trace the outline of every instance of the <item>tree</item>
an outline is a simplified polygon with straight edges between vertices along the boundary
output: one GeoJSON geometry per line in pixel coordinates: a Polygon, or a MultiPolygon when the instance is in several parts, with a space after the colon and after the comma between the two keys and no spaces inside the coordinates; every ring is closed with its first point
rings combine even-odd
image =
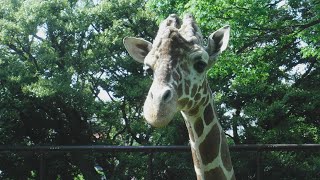
{"type": "MultiPolygon", "coordinates": [[[[58,0],[39,1],[35,0],[4,0],[0,10],[0,145],[75,145],[98,144],[121,145],[188,145],[188,135],[183,120],[177,116],[170,126],[162,129],[154,129],[145,123],[142,117],[142,105],[151,82],[144,74],[142,66],[132,61],[122,45],[122,39],[126,36],[139,36],[150,40],[154,38],[159,22],[172,13],[182,14],[186,11],[193,12],[205,35],[226,24],[231,25],[232,35],[228,51],[222,55],[208,74],[216,99],[216,103],[223,126],[229,136],[230,143],[319,143],[320,104],[319,97],[319,41],[319,14],[320,4],[315,0],[265,1],[167,1],[156,1],[128,0],[124,1],[58,0]],[[107,100],[100,95],[106,93],[107,100]]],[[[146,154],[120,154],[83,153],[46,154],[48,179],[101,178],[93,166],[99,165],[108,179],[144,179],[147,172],[141,170],[141,164],[145,164],[148,158],[146,154]]],[[[310,179],[317,176],[320,161],[316,154],[296,153],[283,153],[263,153],[264,167],[263,174],[270,179],[310,179]]],[[[14,152],[0,153],[0,179],[35,179],[39,177],[39,154],[26,155],[14,152]]],[[[154,166],[158,169],[154,174],[155,179],[194,179],[191,155],[159,154],[154,155],[154,166]]],[[[238,179],[255,179],[255,158],[249,153],[233,153],[233,160],[238,179]]]]}
{"type": "MultiPolygon", "coordinates": [[[[1,8],[0,35],[1,70],[0,75],[1,96],[0,109],[1,126],[0,130],[1,144],[16,145],[84,145],[96,142],[120,145],[147,144],[151,131],[146,125],[140,127],[136,121],[137,119],[143,125],[141,118],[141,105],[143,93],[138,87],[144,86],[148,82],[142,79],[142,68],[128,63],[126,54],[122,45],[123,37],[130,34],[145,35],[155,27],[149,16],[143,12],[143,1],[69,1],[65,0],[57,1],[6,1],[1,8]],[[100,91],[109,92],[111,101],[102,101],[99,96],[100,91]],[[137,26],[147,22],[150,26],[137,26]],[[143,134],[144,130],[146,134],[138,138],[137,134],[143,134]],[[136,84],[136,79],[141,79],[140,83],[136,84]]],[[[93,155],[84,155],[80,152],[46,156],[48,173],[48,178],[56,178],[69,179],[76,174],[82,174],[85,179],[99,179],[99,174],[95,171],[94,166],[98,160],[93,155]]],[[[29,178],[38,176],[38,162],[35,155],[24,157],[15,153],[3,154],[0,162],[1,178],[29,178]]],[[[115,158],[110,158],[107,166],[114,165],[115,158]]],[[[115,168],[121,168],[121,164],[115,168]]],[[[123,172],[119,172],[116,176],[123,172]]]]}

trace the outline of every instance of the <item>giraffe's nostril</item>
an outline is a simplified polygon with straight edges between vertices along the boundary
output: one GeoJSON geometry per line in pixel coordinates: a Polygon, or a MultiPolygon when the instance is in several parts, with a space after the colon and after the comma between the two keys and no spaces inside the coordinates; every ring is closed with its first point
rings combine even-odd
{"type": "Polygon", "coordinates": [[[162,97],[164,102],[167,102],[171,100],[172,96],[171,90],[166,90],[163,95],[163,97],[162,97]]]}

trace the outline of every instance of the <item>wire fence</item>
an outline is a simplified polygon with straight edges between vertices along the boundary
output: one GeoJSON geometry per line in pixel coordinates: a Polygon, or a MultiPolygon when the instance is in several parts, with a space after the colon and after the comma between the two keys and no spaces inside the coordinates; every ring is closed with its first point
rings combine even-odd
{"type": "MultiPolygon", "coordinates": [[[[120,146],[98,145],[81,145],[73,146],[75,145],[65,146],[14,146],[0,145],[0,154],[8,152],[30,152],[39,154],[39,172],[40,180],[46,179],[46,175],[45,168],[46,170],[45,155],[56,152],[89,152],[112,153],[110,154],[125,152],[148,153],[148,162],[146,162],[148,166],[147,173],[147,179],[152,180],[154,171],[153,166],[154,153],[162,152],[171,153],[191,152],[190,146],[120,146]]],[[[243,144],[241,145],[232,145],[229,147],[231,152],[255,152],[256,156],[256,180],[262,180],[262,162],[263,160],[261,154],[263,152],[278,151],[311,151],[320,152],[320,144],[243,144]]]]}

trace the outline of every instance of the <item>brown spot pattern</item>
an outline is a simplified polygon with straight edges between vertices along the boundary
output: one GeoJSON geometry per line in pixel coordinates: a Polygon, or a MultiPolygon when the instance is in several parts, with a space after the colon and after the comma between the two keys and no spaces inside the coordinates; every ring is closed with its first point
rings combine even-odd
{"type": "Polygon", "coordinates": [[[178,64],[178,60],[172,60],[172,65],[171,63],[172,68],[176,68],[177,64],[178,64]]]}
{"type": "Polygon", "coordinates": [[[182,89],[183,91],[182,86],[182,84],[179,84],[177,90],[177,94],[178,96],[182,96],[183,92],[182,89]]]}
{"type": "Polygon", "coordinates": [[[179,60],[180,60],[179,57],[181,56],[179,52],[181,51],[177,50],[173,52],[171,60],[172,64],[171,64],[173,68],[176,68],[177,65],[179,60]]]}
{"type": "Polygon", "coordinates": [[[188,111],[188,115],[192,116],[196,115],[199,111],[199,106],[197,106],[193,108],[188,111]]]}
{"type": "Polygon", "coordinates": [[[210,102],[206,107],[204,111],[204,118],[206,125],[209,125],[212,121],[214,117],[213,112],[213,110],[210,102]]]}
{"type": "Polygon", "coordinates": [[[188,66],[187,62],[182,62],[181,66],[182,70],[183,71],[187,74],[190,74],[188,67],[188,66]]]}
{"type": "Polygon", "coordinates": [[[180,76],[175,70],[173,73],[173,78],[175,81],[179,81],[180,80],[180,76]]]}
{"type": "Polygon", "coordinates": [[[207,135],[204,141],[199,145],[199,149],[201,156],[203,164],[206,165],[211,162],[217,157],[219,153],[220,139],[220,133],[219,128],[217,124],[215,124],[207,135]]]}
{"type": "Polygon", "coordinates": [[[203,97],[200,102],[199,104],[202,105],[205,103],[206,99],[206,97],[203,97]]]}
{"type": "Polygon", "coordinates": [[[185,82],[185,86],[184,89],[185,95],[188,95],[189,93],[190,85],[190,81],[186,80],[185,82]]]}
{"type": "Polygon", "coordinates": [[[208,104],[210,99],[207,95],[206,98],[206,99],[204,104],[208,104]]]}
{"type": "Polygon", "coordinates": [[[193,105],[193,101],[189,101],[187,107],[189,110],[193,105]]]}
{"type": "Polygon", "coordinates": [[[194,101],[199,101],[201,97],[201,94],[199,93],[197,93],[194,99],[196,100],[194,101]]]}
{"type": "Polygon", "coordinates": [[[166,72],[165,75],[165,82],[169,82],[171,78],[171,74],[168,72],[170,72],[170,68],[168,67],[166,67],[167,74],[166,72]]]}
{"type": "Polygon", "coordinates": [[[202,135],[204,128],[203,122],[201,117],[198,117],[194,124],[194,126],[195,132],[196,132],[198,137],[200,137],[202,135]]]}
{"type": "Polygon", "coordinates": [[[191,97],[194,97],[197,91],[198,87],[197,85],[193,85],[191,95],[191,97]]]}
{"type": "Polygon", "coordinates": [[[179,99],[178,103],[181,107],[185,107],[188,103],[189,102],[188,98],[184,98],[180,100],[179,99]]]}
{"type": "Polygon", "coordinates": [[[204,81],[201,87],[202,91],[203,89],[203,94],[207,94],[208,90],[208,88],[207,81],[204,81]]]}
{"type": "Polygon", "coordinates": [[[229,171],[233,170],[232,169],[232,166],[229,150],[226,137],[225,136],[223,131],[221,134],[222,138],[221,149],[221,157],[224,167],[229,171]]]}
{"type": "Polygon", "coordinates": [[[205,172],[205,179],[208,180],[215,180],[213,179],[225,180],[227,179],[223,172],[222,168],[220,167],[216,167],[218,168],[215,168],[211,170],[205,172]]]}

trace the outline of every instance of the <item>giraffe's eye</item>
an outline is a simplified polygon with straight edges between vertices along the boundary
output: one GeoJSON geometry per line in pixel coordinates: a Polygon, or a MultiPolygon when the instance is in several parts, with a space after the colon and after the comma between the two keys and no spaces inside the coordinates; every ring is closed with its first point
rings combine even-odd
{"type": "Polygon", "coordinates": [[[144,75],[147,76],[152,76],[153,75],[153,71],[151,67],[148,65],[144,65],[143,69],[144,71],[144,75]]]}
{"type": "Polygon", "coordinates": [[[208,64],[203,61],[199,61],[194,64],[194,69],[199,73],[203,73],[207,65],[208,64]]]}

